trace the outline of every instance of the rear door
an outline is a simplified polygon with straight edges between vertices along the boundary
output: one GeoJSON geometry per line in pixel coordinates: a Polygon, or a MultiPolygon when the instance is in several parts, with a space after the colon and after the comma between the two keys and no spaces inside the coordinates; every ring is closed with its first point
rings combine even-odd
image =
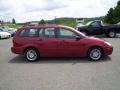
{"type": "Polygon", "coordinates": [[[41,56],[44,56],[47,57],[45,56],[49,57],[53,57],[51,56],[57,57],[58,55],[57,50],[58,44],[58,40],[56,36],[56,28],[42,28],[39,33],[40,36],[39,37],[37,40],[37,44],[39,45],[39,51],[41,52],[41,56]]]}
{"type": "Polygon", "coordinates": [[[54,28],[33,28],[29,29],[26,29],[21,31],[19,37],[18,39],[17,37],[17,45],[25,48],[28,47],[34,47],[38,49],[40,53],[41,56],[46,56],[44,57],[49,56],[47,57],[52,56],[57,56],[57,50],[58,42],[56,36],[56,29],[54,28]]]}

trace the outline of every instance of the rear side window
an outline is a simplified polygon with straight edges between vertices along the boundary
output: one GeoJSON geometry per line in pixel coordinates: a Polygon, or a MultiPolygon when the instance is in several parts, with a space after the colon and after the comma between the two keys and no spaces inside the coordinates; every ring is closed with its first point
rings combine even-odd
{"type": "Polygon", "coordinates": [[[38,37],[39,35],[39,29],[25,29],[27,30],[22,30],[20,34],[21,37],[38,37]]]}
{"type": "Polygon", "coordinates": [[[44,33],[45,38],[46,37],[53,38],[55,37],[55,28],[45,28],[44,33]]]}

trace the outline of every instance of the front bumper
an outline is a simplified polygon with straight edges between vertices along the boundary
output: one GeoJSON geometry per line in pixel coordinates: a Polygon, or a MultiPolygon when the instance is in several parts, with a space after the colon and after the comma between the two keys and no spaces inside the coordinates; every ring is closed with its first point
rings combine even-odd
{"type": "Polygon", "coordinates": [[[0,38],[2,39],[6,38],[10,38],[12,36],[10,35],[1,35],[0,38]]]}
{"type": "Polygon", "coordinates": [[[113,46],[109,47],[106,47],[104,51],[104,54],[107,55],[111,55],[113,52],[113,46]]]}

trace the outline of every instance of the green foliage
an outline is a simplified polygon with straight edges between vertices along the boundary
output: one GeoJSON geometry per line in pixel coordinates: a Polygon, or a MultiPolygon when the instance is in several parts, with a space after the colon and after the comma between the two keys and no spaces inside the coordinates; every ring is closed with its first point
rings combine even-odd
{"type": "Polygon", "coordinates": [[[57,18],[53,20],[51,20],[45,21],[49,24],[53,24],[64,25],[72,27],[76,27],[77,23],[76,24],[76,19],[74,18],[57,18]]]}
{"type": "Polygon", "coordinates": [[[117,6],[119,6],[120,5],[120,1],[118,1],[117,6]]]}
{"type": "Polygon", "coordinates": [[[109,8],[111,9],[109,10],[107,15],[106,15],[104,20],[106,23],[110,23],[110,24],[114,23],[113,16],[113,8],[109,8]]]}
{"type": "Polygon", "coordinates": [[[116,24],[116,23],[120,22],[120,1],[118,1],[117,6],[114,8],[110,8],[110,10],[109,10],[107,15],[105,16],[104,21],[106,23],[112,24],[116,24]]]}
{"type": "Polygon", "coordinates": [[[14,24],[8,24],[8,27],[12,28],[16,28],[15,29],[23,26],[24,25],[14,24]]]}
{"type": "Polygon", "coordinates": [[[72,21],[70,22],[64,22],[59,24],[64,25],[72,27],[76,27],[77,23],[76,25],[76,22],[72,21]]]}
{"type": "Polygon", "coordinates": [[[56,25],[57,24],[64,25],[72,27],[75,27],[77,24],[75,20],[77,19],[71,18],[60,18],[62,19],[59,18],[55,20],[56,25]]]}

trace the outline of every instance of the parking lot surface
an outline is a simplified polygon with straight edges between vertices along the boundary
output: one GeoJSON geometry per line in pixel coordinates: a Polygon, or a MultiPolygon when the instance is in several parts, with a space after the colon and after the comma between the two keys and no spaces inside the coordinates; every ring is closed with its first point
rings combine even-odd
{"type": "Polygon", "coordinates": [[[109,56],[102,59],[101,61],[93,62],[85,58],[42,58],[36,62],[32,62],[32,63],[26,61],[23,56],[19,56],[12,53],[10,49],[12,45],[12,38],[10,39],[6,39],[0,40],[0,90],[120,90],[120,38],[102,38],[104,39],[111,43],[114,47],[114,49],[113,54],[109,56]]]}

